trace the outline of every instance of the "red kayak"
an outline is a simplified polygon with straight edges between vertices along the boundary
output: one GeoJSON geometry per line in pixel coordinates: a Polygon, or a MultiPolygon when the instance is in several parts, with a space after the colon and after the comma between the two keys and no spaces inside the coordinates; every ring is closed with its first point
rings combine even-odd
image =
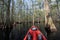
{"type": "Polygon", "coordinates": [[[42,33],[36,26],[32,26],[27,33],[23,40],[48,40],[46,38],[42,33]]]}

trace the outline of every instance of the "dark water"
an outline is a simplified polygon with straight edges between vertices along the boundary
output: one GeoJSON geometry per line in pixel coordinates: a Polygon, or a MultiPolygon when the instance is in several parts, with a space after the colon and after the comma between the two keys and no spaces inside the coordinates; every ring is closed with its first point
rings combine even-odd
{"type": "MultiPolygon", "coordinates": [[[[32,25],[33,24],[26,23],[22,24],[17,24],[15,29],[14,27],[10,33],[9,34],[9,39],[8,38],[7,36],[7,40],[19,40],[23,40],[24,37],[29,29],[32,25]]],[[[50,33],[48,36],[48,40],[60,40],[60,26],[59,28],[60,24],[59,23],[55,23],[56,27],[57,27],[58,31],[54,33],[50,33]]],[[[46,34],[43,23],[39,24],[38,26],[37,22],[35,25],[40,27],[37,27],[40,29],[42,33],[46,36],[45,34],[46,34]]],[[[5,31],[0,30],[0,40],[5,40],[6,34],[5,36],[5,31]]]]}
{"type": "Polygon", "coordinates": [[[55,23],[56,29],[57,27],[57,31],[58,32],[52,33],[48,36],[48,40],[60,40],[60,24],[59,23],[55,23]]]}

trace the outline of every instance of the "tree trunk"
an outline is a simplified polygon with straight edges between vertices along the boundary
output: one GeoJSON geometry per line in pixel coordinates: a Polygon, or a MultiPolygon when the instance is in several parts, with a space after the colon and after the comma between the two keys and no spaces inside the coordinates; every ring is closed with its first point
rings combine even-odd
{"type": "Polygon", "coordinates": [[[12,0],[12,11],[11,18],[11,22],[14,23],[14,0],[12,0]]]}
{"type": "Polygon", "coordinates": [[[10,1],[12,0],[8,0],[7,12],[6,15],[6,24],[9,25],[10,21],[10,1]]]}
{"type": "Polygon", "coordinates": [[[4,23],[4,0],[0,1],[2,2],[1,5],[1,21],[2,19],[1,23],[4,23]]]}
{"type": "Polygon", "coordinates": [[[59,13],[60,15],[59,9],[59,5],[57,4],[59,4],[58,0],[56,0],[57,8],[57,13],[58,17],[60,17],[59,13]]]}
{"type": "Polygon", "coordinates": [[[45,17],[45,27],[48,22],[46,21],[48,21],[47,18],[47,17],[50,12],[49,5],[47,0],[44,0],[44,5],[45,17]]]}
{"type": "Polygon", "coordinates": [[[10,4],[11,0],[8,0],[7,3],[8,4],[7,8],[6,19],[6,32],[5,30],[6,34],[6,39],[4,40],[9,40],[9,36],[10,30],[10,4]]]}
{"type": "Polygon", "coordinates": [[[49,32],[50,31],[52,32],[55,31],[53,32],[57,31],[57,30],[53,22],[52,18],[49,14],[50,12],[49,5],[47,0],[44,1],[44,5],[45,15],[45,27],[47,30],[45,30],[49,32]],[[51,30],[48,30],[49,28],[51,30]]]}

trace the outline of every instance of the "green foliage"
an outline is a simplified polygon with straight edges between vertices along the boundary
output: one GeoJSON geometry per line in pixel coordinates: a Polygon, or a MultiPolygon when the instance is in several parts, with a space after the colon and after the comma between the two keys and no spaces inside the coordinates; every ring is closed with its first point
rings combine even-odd
{"type": "Polygon", "coordinates": [[[54,9],[58,6],[55,4],[53,5],[51,5],[51,9],[54,9]]]}

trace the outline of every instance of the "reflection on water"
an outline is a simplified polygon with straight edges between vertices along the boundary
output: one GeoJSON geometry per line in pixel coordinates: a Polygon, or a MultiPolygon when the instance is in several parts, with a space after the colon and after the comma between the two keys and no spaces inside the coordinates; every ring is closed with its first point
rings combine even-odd
{"type": "MultiPolygon", "coordinates": [[[[26,34],[28,30],[32,25],[30,22],[30,24],[26,23],[24,24],[17,24],[15,29],[14,29],[10,32],[9,39],[12,40],[23,40],[23,39],[26,34]],[[27,24],[28,24],[28,25],[27,26],[27,24]]],[[[60,38],[60,26],[59,28],[60,24],[59,23],[55,23],[56,27],[57,27],[58,31],[54,33],[50,33],[48,36],[48,40],[59,40],[60,38]]],[[[2,39],[6,37],[5,32],[5,31],[0,30],[0,40],[4,40],[6,39],[2,39]]],[[[40,23],[39,28],[46,37],[45,33],[46,35],[45,29],[44,31],[44,26],[45,25],[41,24],[40,23]]],[[[35,25],[38,26],[37,22],[35,25]]]]}

